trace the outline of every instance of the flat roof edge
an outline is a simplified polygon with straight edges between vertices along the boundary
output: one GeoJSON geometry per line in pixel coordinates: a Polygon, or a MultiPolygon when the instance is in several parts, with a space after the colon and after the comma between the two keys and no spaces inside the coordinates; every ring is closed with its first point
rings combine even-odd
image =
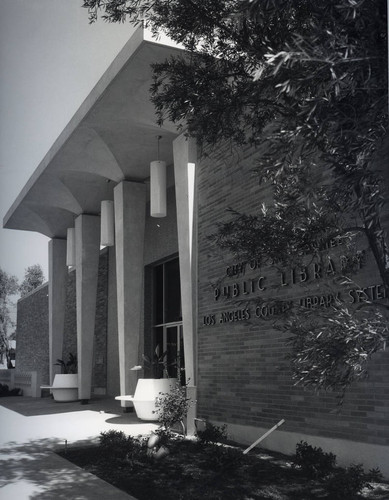
{"type": "Polygon", "coordinates": [[[149,30],[139,27],[134,32],[104,73],[69,121],[32,174],[6,213],[3,219],[3,228],[15,229],[12,225],[11,218],[30,190],[56,155],[64,145],[108,87],[125,65],[136,53],[144,43],[160,45],[180,49],[180,47],[163,35],[157,39],[153,36],[149,30]]]}

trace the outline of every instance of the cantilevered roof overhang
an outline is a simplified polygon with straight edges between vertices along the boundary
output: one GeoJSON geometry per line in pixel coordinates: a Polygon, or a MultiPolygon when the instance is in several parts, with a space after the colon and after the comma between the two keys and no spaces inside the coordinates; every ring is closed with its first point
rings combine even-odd
{"type": "Polygon", "coordinates": [[[66,238],[66,228],[74,226],[74,218],[82,213],[99,215],[101,200],[113,199],[113,189],[118,182],[125,180],[144,182],[149,178],[150,161],[157,159],[157,136],[163,137],[159,142],[160,158],[166,161],[168,165],[173,163],[172,142],[177,135],[176,127],[169,122],[160,127],[156,124],[156,117],[149,91],[152,80],[151,64],[162,61],[183,51],[179,48],[153,40],[147,31],[140,28],[133,35],[68,124],[33,174],[5,216],[3,223],[5,228],[39,232],[51,238],[66,238]]]}

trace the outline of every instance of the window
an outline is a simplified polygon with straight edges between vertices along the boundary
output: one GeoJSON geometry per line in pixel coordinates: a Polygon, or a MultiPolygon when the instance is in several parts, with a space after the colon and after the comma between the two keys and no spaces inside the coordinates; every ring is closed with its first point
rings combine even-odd
{"type": "Polygon", "coordinates": [[[179,260],[176,258],[154,267],[153,274],[154,291],[153,303],[154,307],[153,316],[153,351],[158,345],[160,354],[165,353],[165,357],[167,372],[165,371],[164,376],[176,377],[179,372],[181,381],[185,382],[184,368],[183,331],[182,323],[179,260]]]}
{"type": "Polygon", "coordinates": [[[180,276],[179,269],[179,263],[178,258],[155,267],[154,272],[155,294],[155,324],[165,324],[173,322],[182,321],[181,306],[180,276]]]}

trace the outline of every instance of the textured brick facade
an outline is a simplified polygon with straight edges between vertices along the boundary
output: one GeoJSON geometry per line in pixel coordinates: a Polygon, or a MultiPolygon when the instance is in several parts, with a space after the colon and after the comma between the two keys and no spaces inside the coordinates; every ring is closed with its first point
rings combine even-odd
{"type": "MultiPolygon", "coordinates": [[[[17,302],[17,341],[16,358],[17,368],[24,371],[37,371],[41,373],[41,383],[49,384],[49,349],[48,284],[46,284],[17,302]]],[[[99,267],[94,347],[94,357],[92,387],[105,389],[107,385],[106,367],[107,349],[107,322],[108,300],[108,250],[104,249],[100,254],[99,267]]],[[[76,296],[75,272],[71,270],[68,274],[66,293],[65,324],[64,328],[63,357],[67,361],[69,353],[77,355],[76,296]]]]}
{"type": "MultiPolygon", "coordinates": [[[[214,246],[208,237],[217,230],[217,223],[229,218],[226,210],[230,207],[240,212],[253,213],[260,204],[270,198],[269,190],[259,185],[251,173],[256,164],[251,149],[235,151],[227,148],[201,160],[198,175],[198,410],[200,417],[237,425],[269,428],[282,418],[286,420],[282,430],[325,437],[340,438],[382,445],[389,445],[389,350],[376,353],[370,365],[370,375],[368,380],[354,384],[348,393],[340,413],[333,412],[337,409],[337,394],[329,393],[318,396],[309,391],[293,386],[289,364],[285,357],[289,351],[286,342],[288,335],[282,328],[284,321],[279,308],[272,308],[271,300],[292,301],[327,308],[336,294],[350,306],[353,301],[357,302],[358,292],[351,286],[340,290],[334,285],[331,265],[338,273],[342,248],[329,248],[324,254],[331,258],[330,268],[319,269],[310,264],[305,271],[305,282],[301,283],[300,270],[282,272],[269,269],[257,269],[255,262],[232,268],[237,262],[229,255],[214,246]],[[220,295],[215,299],[215,287],[220,295]]],[[[384,291],[371,254],[367,251],[365,264],[354,279],[360,287],[373,287],[369,290],[384,304],[384,291]]],[[[366,242],[358,241],[358,250],[368,249],[366,242]]],[[[379,160],[383,166],[388,159],[387,154],[379,160]]]]}
{"type": "Polygon", "coordinates": [[[17,324],[16,363],[16,370],[25,371],[37,371],[40,376],[41,383],[49,383],[49,345],[48,340],[49,336],[48,329],[48,284],[46,283],[17,302],[17,324]]]}
{"type": "Polygon", "coordinates": [[[108,247],[101,252],[99,262],[98,282],[97,291],[96,311],[95,324],[94,355],[92,382],[92,387],[104,389],[107,387],[107,330],[108,308],[108,247]]]}

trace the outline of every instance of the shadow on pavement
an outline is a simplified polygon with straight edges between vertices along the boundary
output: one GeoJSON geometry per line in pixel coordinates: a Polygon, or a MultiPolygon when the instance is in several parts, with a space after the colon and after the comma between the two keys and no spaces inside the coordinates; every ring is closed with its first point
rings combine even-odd
{"type": "Polygon", "coordinates": [[[36,398],[24,396],[16,396],[12,397],[0,397],[0,405],[8,409],[16,412],[24,416],[33,416],[55,414],[87,410],[94,411],[103,411],[107,413],[121,414],[123,411],[119,402],[115,400],[113,396],[95,396],[90,400],[88,404],[82,404],[78,401],[74,402],[57,402],[51,397],[36,398]]]}
{"type": "MultiPolygon", "coordinates": [[[[6,496],[0,498],[26,498],[34,500],[73,499],[86,499],[99,498],[121,500],[132,498],[131,497],[94,476],[82,470],[56,454],[51,450],[63,448],[63,442],[55,439],[42,439],[21,445],[8,446],[6,450],[0,451],[0,487],[6,496]]],[[[80,446],[86,442],[72,443],[80,446]]]]}

